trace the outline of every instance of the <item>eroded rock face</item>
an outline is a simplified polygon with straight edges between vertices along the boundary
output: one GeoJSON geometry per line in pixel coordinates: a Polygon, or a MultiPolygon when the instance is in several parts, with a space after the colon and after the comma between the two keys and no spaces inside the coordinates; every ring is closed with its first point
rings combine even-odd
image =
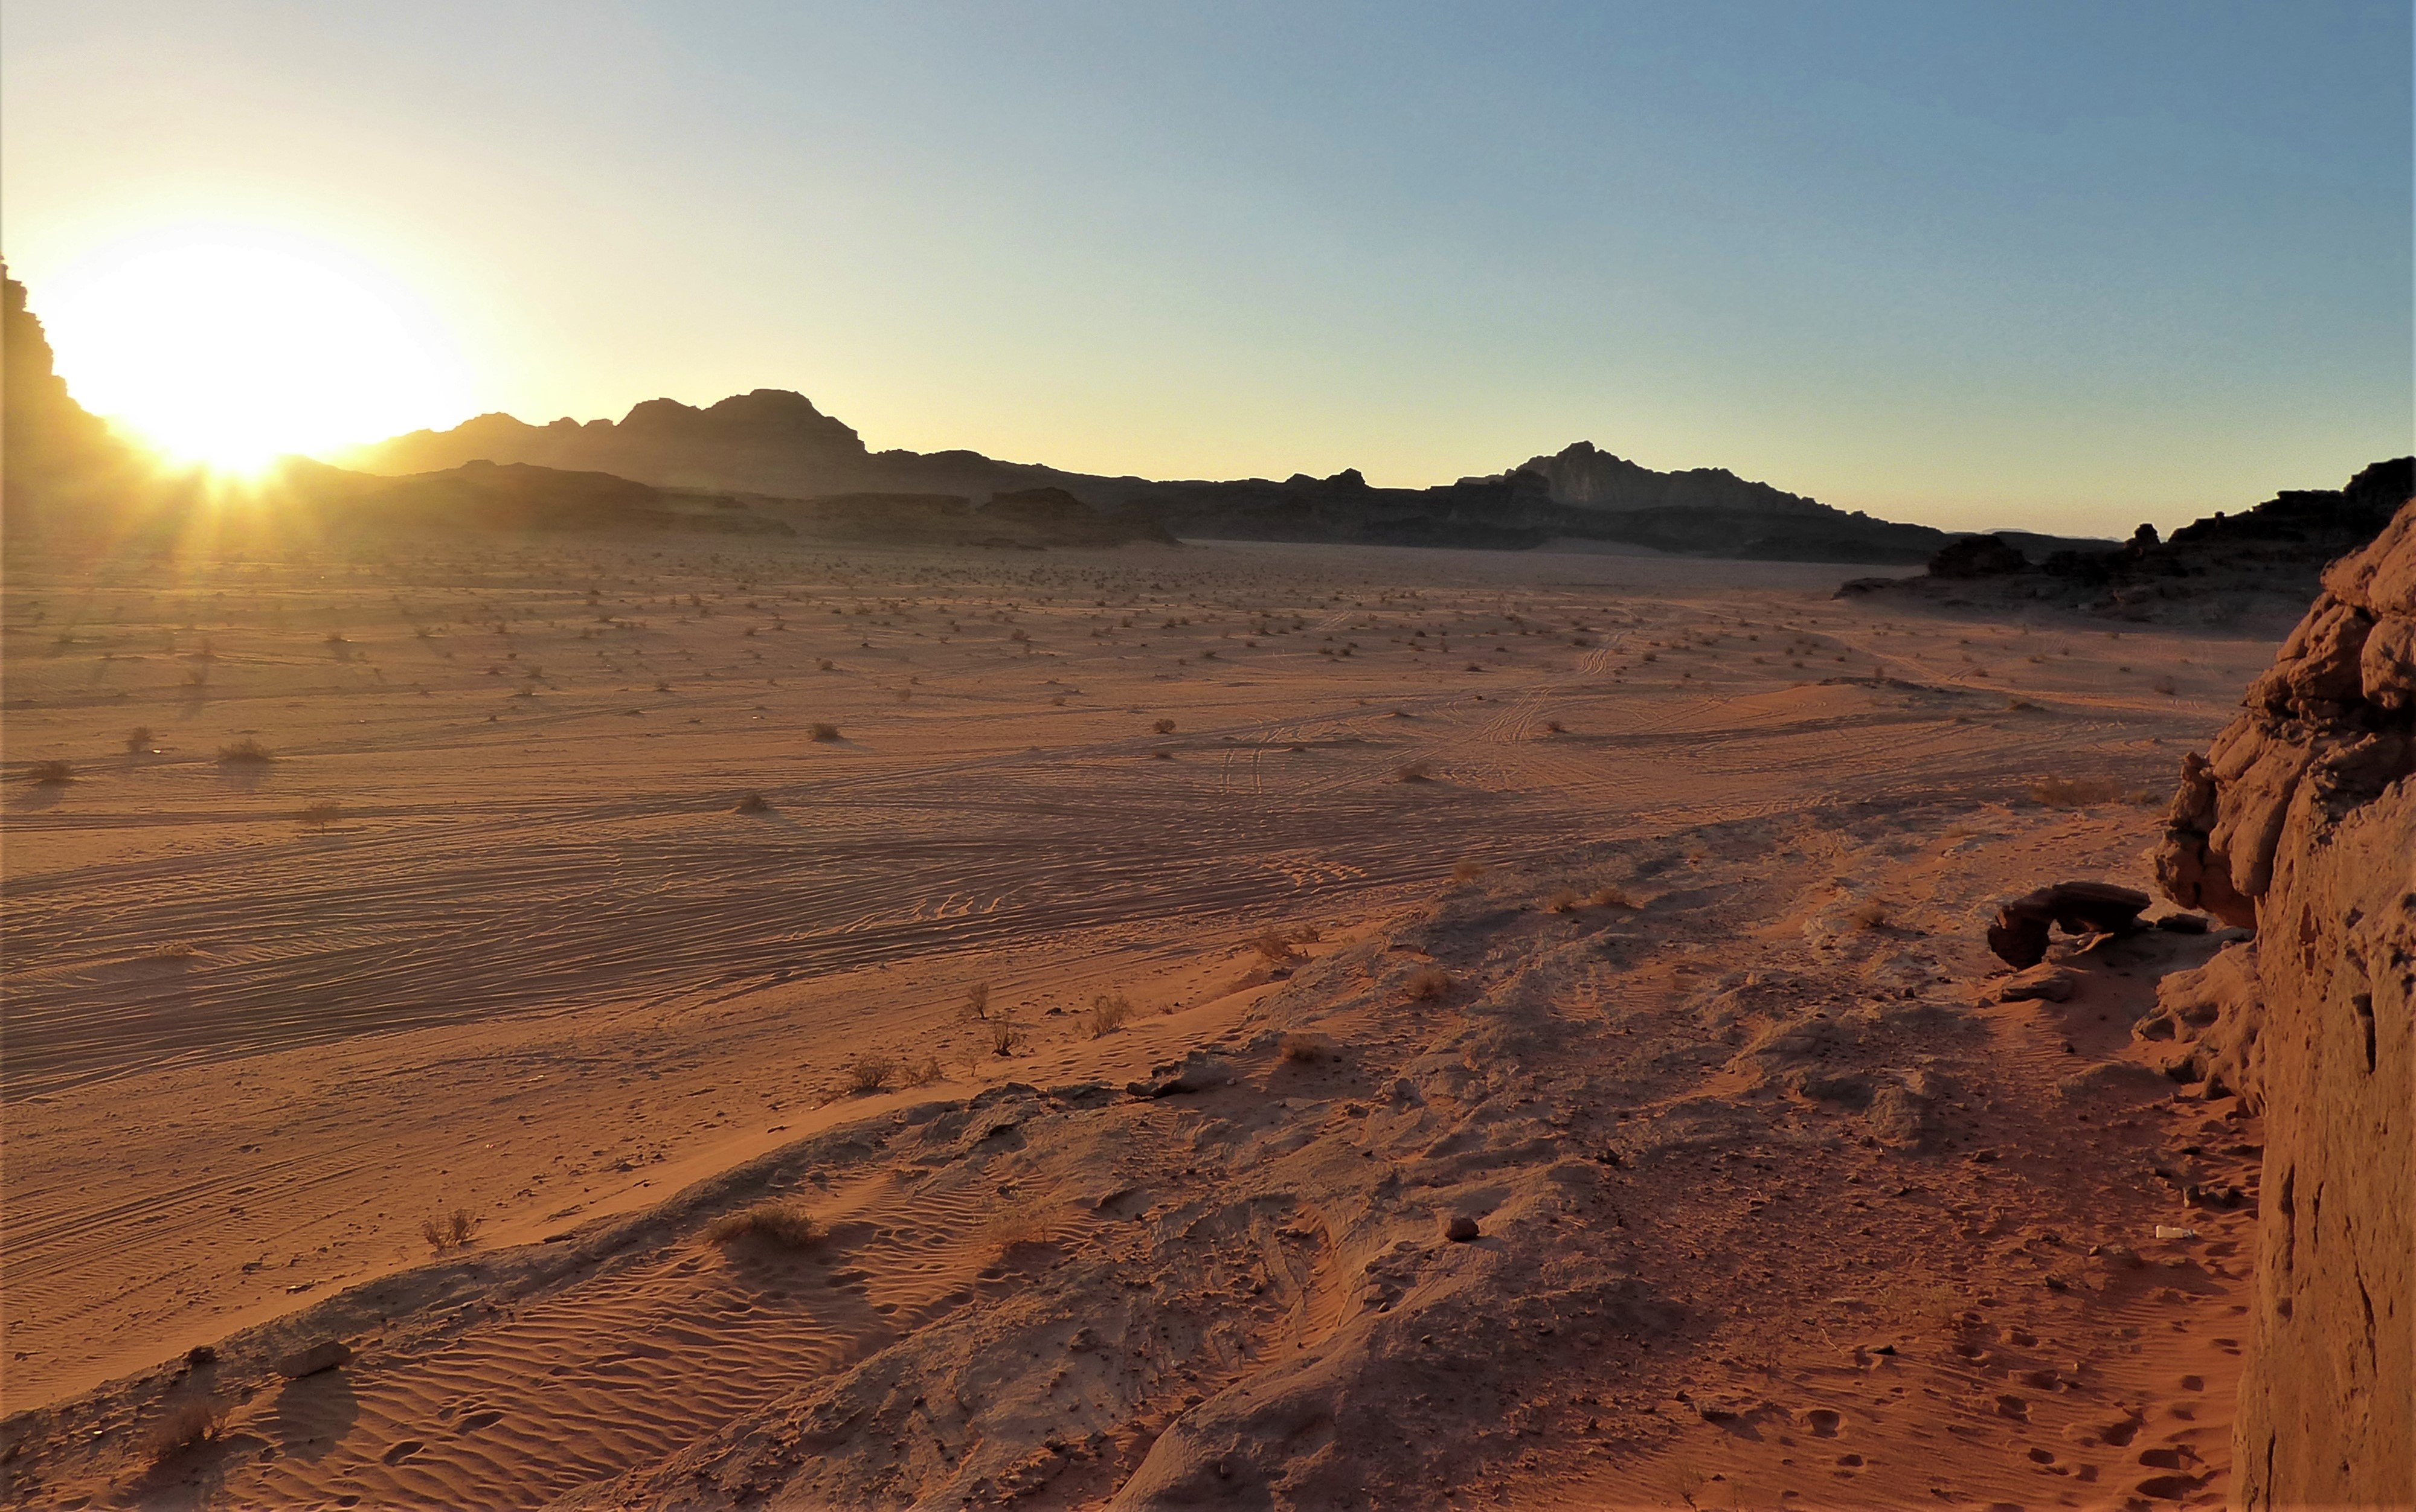
{"type": "Polygon", "coordinates": [[[2172,1036],[2264,1106],[2267,1138],[2251,1344],[2235,1426],[2235,1503],[2244,1506],[2404,1504],[2416,1495],[2416,1203],[2410,1203],[2416,1075],[2416,504],[2407,504],[2371,546],[2326,570],[2322,593],[2207,756],[2187,757],[2157,861],[2158,881],[2175,901],[2260,932],[2255,946],[2235,945],[2190,982],[2175,982],[2141,1032],[2172,1036]]]}

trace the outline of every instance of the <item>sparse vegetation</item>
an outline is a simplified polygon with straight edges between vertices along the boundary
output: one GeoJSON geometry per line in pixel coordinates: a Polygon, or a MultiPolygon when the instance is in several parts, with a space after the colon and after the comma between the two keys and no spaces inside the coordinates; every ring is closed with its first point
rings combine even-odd
{"type": "Polygon", "coordinates": [[[1597,907],[1614,907],[1630,910],[1639,910],[1643,906],[1635,900],[1621,887],[1614,885],[1607,885],[1597,889],[1588,896],[1587,903],[1597,907]]]}
{"type": "Polygon", "coordinates": [[[1120,1031],[1131,1018],[1134,1010],[1129,1001],[1123,996],[1103,994],[1095,996],[1084,1025],[1088,1037],[1096,1040],[1120,1031]]]}
{"type": "Polygon", "coordinates": [[[1579,895],[1573,888],[1562,887],[1554,891],[1548,896],[1545,906],[1548,911],[1558,914],[1573,913],[1579,905],[1579,895]]]}
{"type": "Polygon", "coordinates": [[[37,785],[49,786],[61,785],[73,781],[73,767],[67,761],[53,759],[36,762],[28,769],[27,779],[37,785]]]}
{"type": "Polygon", "coordinates": [[[757,1238],[784,1249],[804,1250],[818,1244],[827,1235],[820,1223],[802,1203],[793,1200],[777,1200],[719,1216],[707,1225],[704,1235],[710,1242],[726,1245],[744,1238],[757,1238]]]}
{"type": "Polygon", "coordinates": [[[898,1074],[898,1067],[894,1057],[883,1053],[869,1052],[858,1055],[846,1070],[846,1085],[848,1092],[853,1095],[869,1095],[887,1090],[898,1074]]]}
{"type": "Polygon", "coordinates": [[[1482,863],[1471,859],[1464,859],[1456,863],[1451,874],[1451,878],[1455,883],[1463,884],[1471,883],[1484,876],[1488,869],[1482,863]]]}
{"type": "Polygon", "coordinates": [[[749,791],[740,797],[732,808],[732,812],[741,815],[760,815],[771,812],[772,806],[760,791],[749,791]]]}
{"type": "Polygon", "coordinates": [[[230,766],[260,766],[269,764],[273,758],[270,754],[256,739],[246,739],[219,747],[217,757],[219,764],[230,766]]]}
{"type": "Polygon", "coordinates": [[[1152,728],[1153,732],[1162,736],[1173,733],[1176,729],[1176,722],[1170,718],[1158,718],[1153,722],[1152,728]]]}
{"type": "Polygon", "coordinates": [[[1447,996],[1455,983],[1448,971],[1437,966],[1426,966],[1412,972],[1404,983],[1404,994],[1412,1001],[1437,1001],[1447,996]]]}
{"type": "Polygon", "coordinates": [[[1304,956],[1292,941],[1270,925],[1252,940],[1251,945],[1258,954],[1270,964],[1287,965],[1298,962],[1304,956]]]}
{"type": "Polygon", "coordinates": [[[816,722],[809,725],[808,731],[810,740],[820,742],[830,742],[838,741],[841,737],[839,728],[837,725],[823,722],[816,722]]]}
{"type": "Polygon", "coordinates": [[[306,805],[298,816],[299,823],[323,832],[341,816],[341,807],[332,801],[318,801],[306,805]]]}
{"type": "Polygon", "coordinates": [[[993,1055],[1004,1057],[1011,1056],[1020,1052],[1028,1042],[1028,1035],[1022,1026],[1010,1021],[999,1020],[989,1024],[989,1040],[993,1055]]]}
{"type": "Polygon", "coordinates": [[[171,1404],[148,1435],[147,1449],[154,1464],[167,1460],[187,1450],[216,1440],[224,1430],[226,1407],[206,1398],[195,1398],[171,1404]]]}
{"type": "Polygon", "coordinates": [[[1861,929],[1869,930],[1881,928],[1889,922],[1889,911],[1884,904],[1875,899],[1865,899],[1853,906],[1849,912],[1849,918],[1861,929]]]}
{"type": "Polygon", "coordinates": [[[1332,1054],[1332,1045],[1321,1036],[1297,1032],[1285,1034],[1278,1046],[1283,1061],[1297,1064],[1312,1064],[1330,1057],[1332,1054]]]}
{"type": "Polygon", "coordinates": [[[467,1248],[480,1221],[464,1207],[457,1206],[446,1217],[423,1219],[420,1227],[421,1235],[431,1250],[440,1254],[467,1248]]]}
{"type": "Polygon", "coordinates": [[[2122,795],[2122,786],[2108,779],[2092,777],[2083,778],[2048,777],[2036,783],[2030,790],[2030,796],[2036,801],[2051,807],[2078,808],[2115,801],[2122,795]]]}
{"type": "Polygon", "coordinates": [[[902,1063],[899,1075],[908,1085],[919,1086],[929,1085],[943,1079],[944,1072],[940,1057],[932,1054],[918,1060],[902,1063]]]}
{"type": "Polygon", "coordinates": [[[989,984],[986,981],[978,981],[968,985],[963,999],[966,1016],[976,1022],[988,1020],[990,996],[989,984]]]}
{"type": "Polygon", "coordinates": [[[148,751],[155,734],[147,726],[136,726],[128,731],[124,738],[124,748],[128,756],[140,756],[148,751]]]}

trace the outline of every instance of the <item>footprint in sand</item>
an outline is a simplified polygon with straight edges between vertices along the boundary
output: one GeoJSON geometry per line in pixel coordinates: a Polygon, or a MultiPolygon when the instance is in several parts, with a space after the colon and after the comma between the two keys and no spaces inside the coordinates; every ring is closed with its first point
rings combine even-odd
{"type": "Polygon", "coordinates": [[[490,1409],[474,1412],[463,1416],[456,1428],[456,1433],[464,1434],[476,1432],[502,1419],[505,1415],[502,1411],[490,1409]]]}
{"type": "Polygon", "coordinates": [[[383,1462],[390,1466],[400,1464],[427,1446],[422,1440],[407,1439],[391,1445],[382,1456],[383,1462]]]}

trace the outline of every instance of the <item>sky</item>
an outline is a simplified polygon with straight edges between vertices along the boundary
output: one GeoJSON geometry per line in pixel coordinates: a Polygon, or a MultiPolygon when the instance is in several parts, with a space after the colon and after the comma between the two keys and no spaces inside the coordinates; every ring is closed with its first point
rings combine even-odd
{"type": "Polygon", "coordinates": [[[288,265],[326,270],[376,298],[397,349],[348,337],[321,389],[359,398],[356,439],[498,409],[530,419],[614,417],[658,395],[699,404],[760,386],[799,389],[880,447],[961,448],[1089,472],[1212,478],[1362,470],[1373,483],[1415,487],[1499,470],[1582,439],[1657,469],[1717,466],[1844,507],[1945,526],[2123,532],[2317,487],[2411,447],[2411,68],[2407,4],[2021,3],[1257,4],[579,3],[372,6],[167,0],[8,0],[0,6],[0,250],[50,324],[71,389],[115,394],[151,366],[103,329],[143,254],[200,242],[264,258],[248,291],[308,289],[288,265]]]}

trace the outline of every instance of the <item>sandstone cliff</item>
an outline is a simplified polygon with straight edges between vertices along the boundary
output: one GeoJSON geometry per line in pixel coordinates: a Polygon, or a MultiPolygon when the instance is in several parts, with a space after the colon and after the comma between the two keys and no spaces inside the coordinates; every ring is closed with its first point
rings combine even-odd
{"type": "Polygon", "coordinates": [[[2372,545],[2326,570],[2321,593],[2207,756],[2187,756],[2156,870],[2172,900],[2259,932],[2186,980],[2169,979],[2142,1036],[2181,1040],[2176,1075],[2222,1078],[2262,1109],[2266,1130],[2257,1283],[2234,1442],[2234,1501],[2246,1507],[2416,1502],[2416,1201],[2411,1201],[2416,1055],[2416,503],[2406,503],[2372,545]]]}

